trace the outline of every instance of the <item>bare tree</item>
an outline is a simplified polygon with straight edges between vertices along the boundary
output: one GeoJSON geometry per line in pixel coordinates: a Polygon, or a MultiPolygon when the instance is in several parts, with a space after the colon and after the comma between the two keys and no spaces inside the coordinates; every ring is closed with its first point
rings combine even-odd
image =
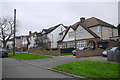
{"type": "MultiPolygon", "coordinates": [[[[5,47],[6,49],[6,45],[9,40],[13,37],[14,31],[14,22],[12,18],[7,17],[4,17],[0,18],[0,40],[2,41],[4,49],[5,47]]],[[[16,29],[18,26],[19,25],[16,25],[16,29]]],[[[16,30],[17,32],[17,29],[16,30]]]]}
{"type": "Polygon", "coordinates": [[[42,36],[37,37],[35,40],[37,46],[43,48],[49,48],[50,46],[50,41],[48,37],[46,35],[42,35],[42,36]]]}

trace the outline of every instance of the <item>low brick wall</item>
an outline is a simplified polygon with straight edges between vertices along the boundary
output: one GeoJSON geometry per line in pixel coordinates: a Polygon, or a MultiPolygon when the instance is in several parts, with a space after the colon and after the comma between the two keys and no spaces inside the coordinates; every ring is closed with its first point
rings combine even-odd
{"type": "Polygon", "coordinates": [[[30,52],[34,53],[46,55],[56,56],[60,56],[60,49],[56,50],[33,50],[30,52]]]}
{"type": "Polygon", "coordinates": [[[89,49],[83,50],[78,50],[77,48],[76,53],[76,58],[85,57],[100,56],[102,55],[102,53],[103,49],[98,49],[100,48],[93,50],[89,49]]]}

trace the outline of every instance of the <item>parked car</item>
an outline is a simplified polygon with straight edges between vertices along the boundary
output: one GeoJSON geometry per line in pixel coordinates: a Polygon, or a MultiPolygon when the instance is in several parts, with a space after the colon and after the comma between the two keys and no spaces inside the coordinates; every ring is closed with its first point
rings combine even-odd
{"type": "Polygon", "coordinates": [[[8,51],[5,49],[0,48],[0,57],[4,58],[8,57],[8,51]]]}
{"type": "Polygon", "coordinates": [[[114,47],[109,50],[111,51],[118,51],[119,50],[118,47],[114,47]]]}
{"type": "Polygon", "coordinates": [[[102,56],[105,57],[107,57],[108,51],[112,48],[108,48],[102,52],[102,56]]]}
{"type": "Polygon", "coordinates": [[[83,50],[87,49],[87,47],[80,47],[79,50],[83,50]]]}
{"type": "Polygon", "coordinates": [[[73,56],[76,56],[76,50],[73,50],[72,52],[73,56]]]}
{"type": "Polygon", "coordinates": [[[111,47],[113,48],[108,48],[102,52],[102,55],[105,57],[107,57],[107,55],[110,51],[114,52],[119,50],[119,48],[117,47],[111,47]]]}
{"type": "MultiPolygon", "coordinates": [[[[81,50],[85,50],[91,47],[81,47],[77,49],[81,50]]],[[[76,50],[73,50],[72,52],[73,56],[76,56],[76,50]]]]}

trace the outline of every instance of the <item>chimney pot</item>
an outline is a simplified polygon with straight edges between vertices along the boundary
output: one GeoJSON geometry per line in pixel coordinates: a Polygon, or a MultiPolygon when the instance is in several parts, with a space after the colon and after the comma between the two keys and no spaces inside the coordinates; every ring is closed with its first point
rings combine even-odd
{"type": "Polygon", "coordinates": [[[84,23],[85,19],[85,17],[81,17],[80,20],[81,23],[84,23]]]}

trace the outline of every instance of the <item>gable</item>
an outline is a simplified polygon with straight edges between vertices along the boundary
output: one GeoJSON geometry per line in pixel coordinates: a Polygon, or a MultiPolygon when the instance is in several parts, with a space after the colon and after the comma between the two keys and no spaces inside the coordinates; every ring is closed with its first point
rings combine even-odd
{"type": "Polygon", "coordinates": [[[90,38],[94,38],[94,36],[85,29],[80,25],[76,28],[75,33],[76,31],[76,39],[83,39],[90,38]]]}
{"type": "Polygon", "coordinates": [[[66,32],[64,36],[63,41],[69,41],[74,40],[74,36],[75,38],[74,34],[75,36],[74,31],[70,26],[67,32],[66,30],[66,32]],[[71,32],[73,36],[70,36],[70,34],[71,32]]]}

